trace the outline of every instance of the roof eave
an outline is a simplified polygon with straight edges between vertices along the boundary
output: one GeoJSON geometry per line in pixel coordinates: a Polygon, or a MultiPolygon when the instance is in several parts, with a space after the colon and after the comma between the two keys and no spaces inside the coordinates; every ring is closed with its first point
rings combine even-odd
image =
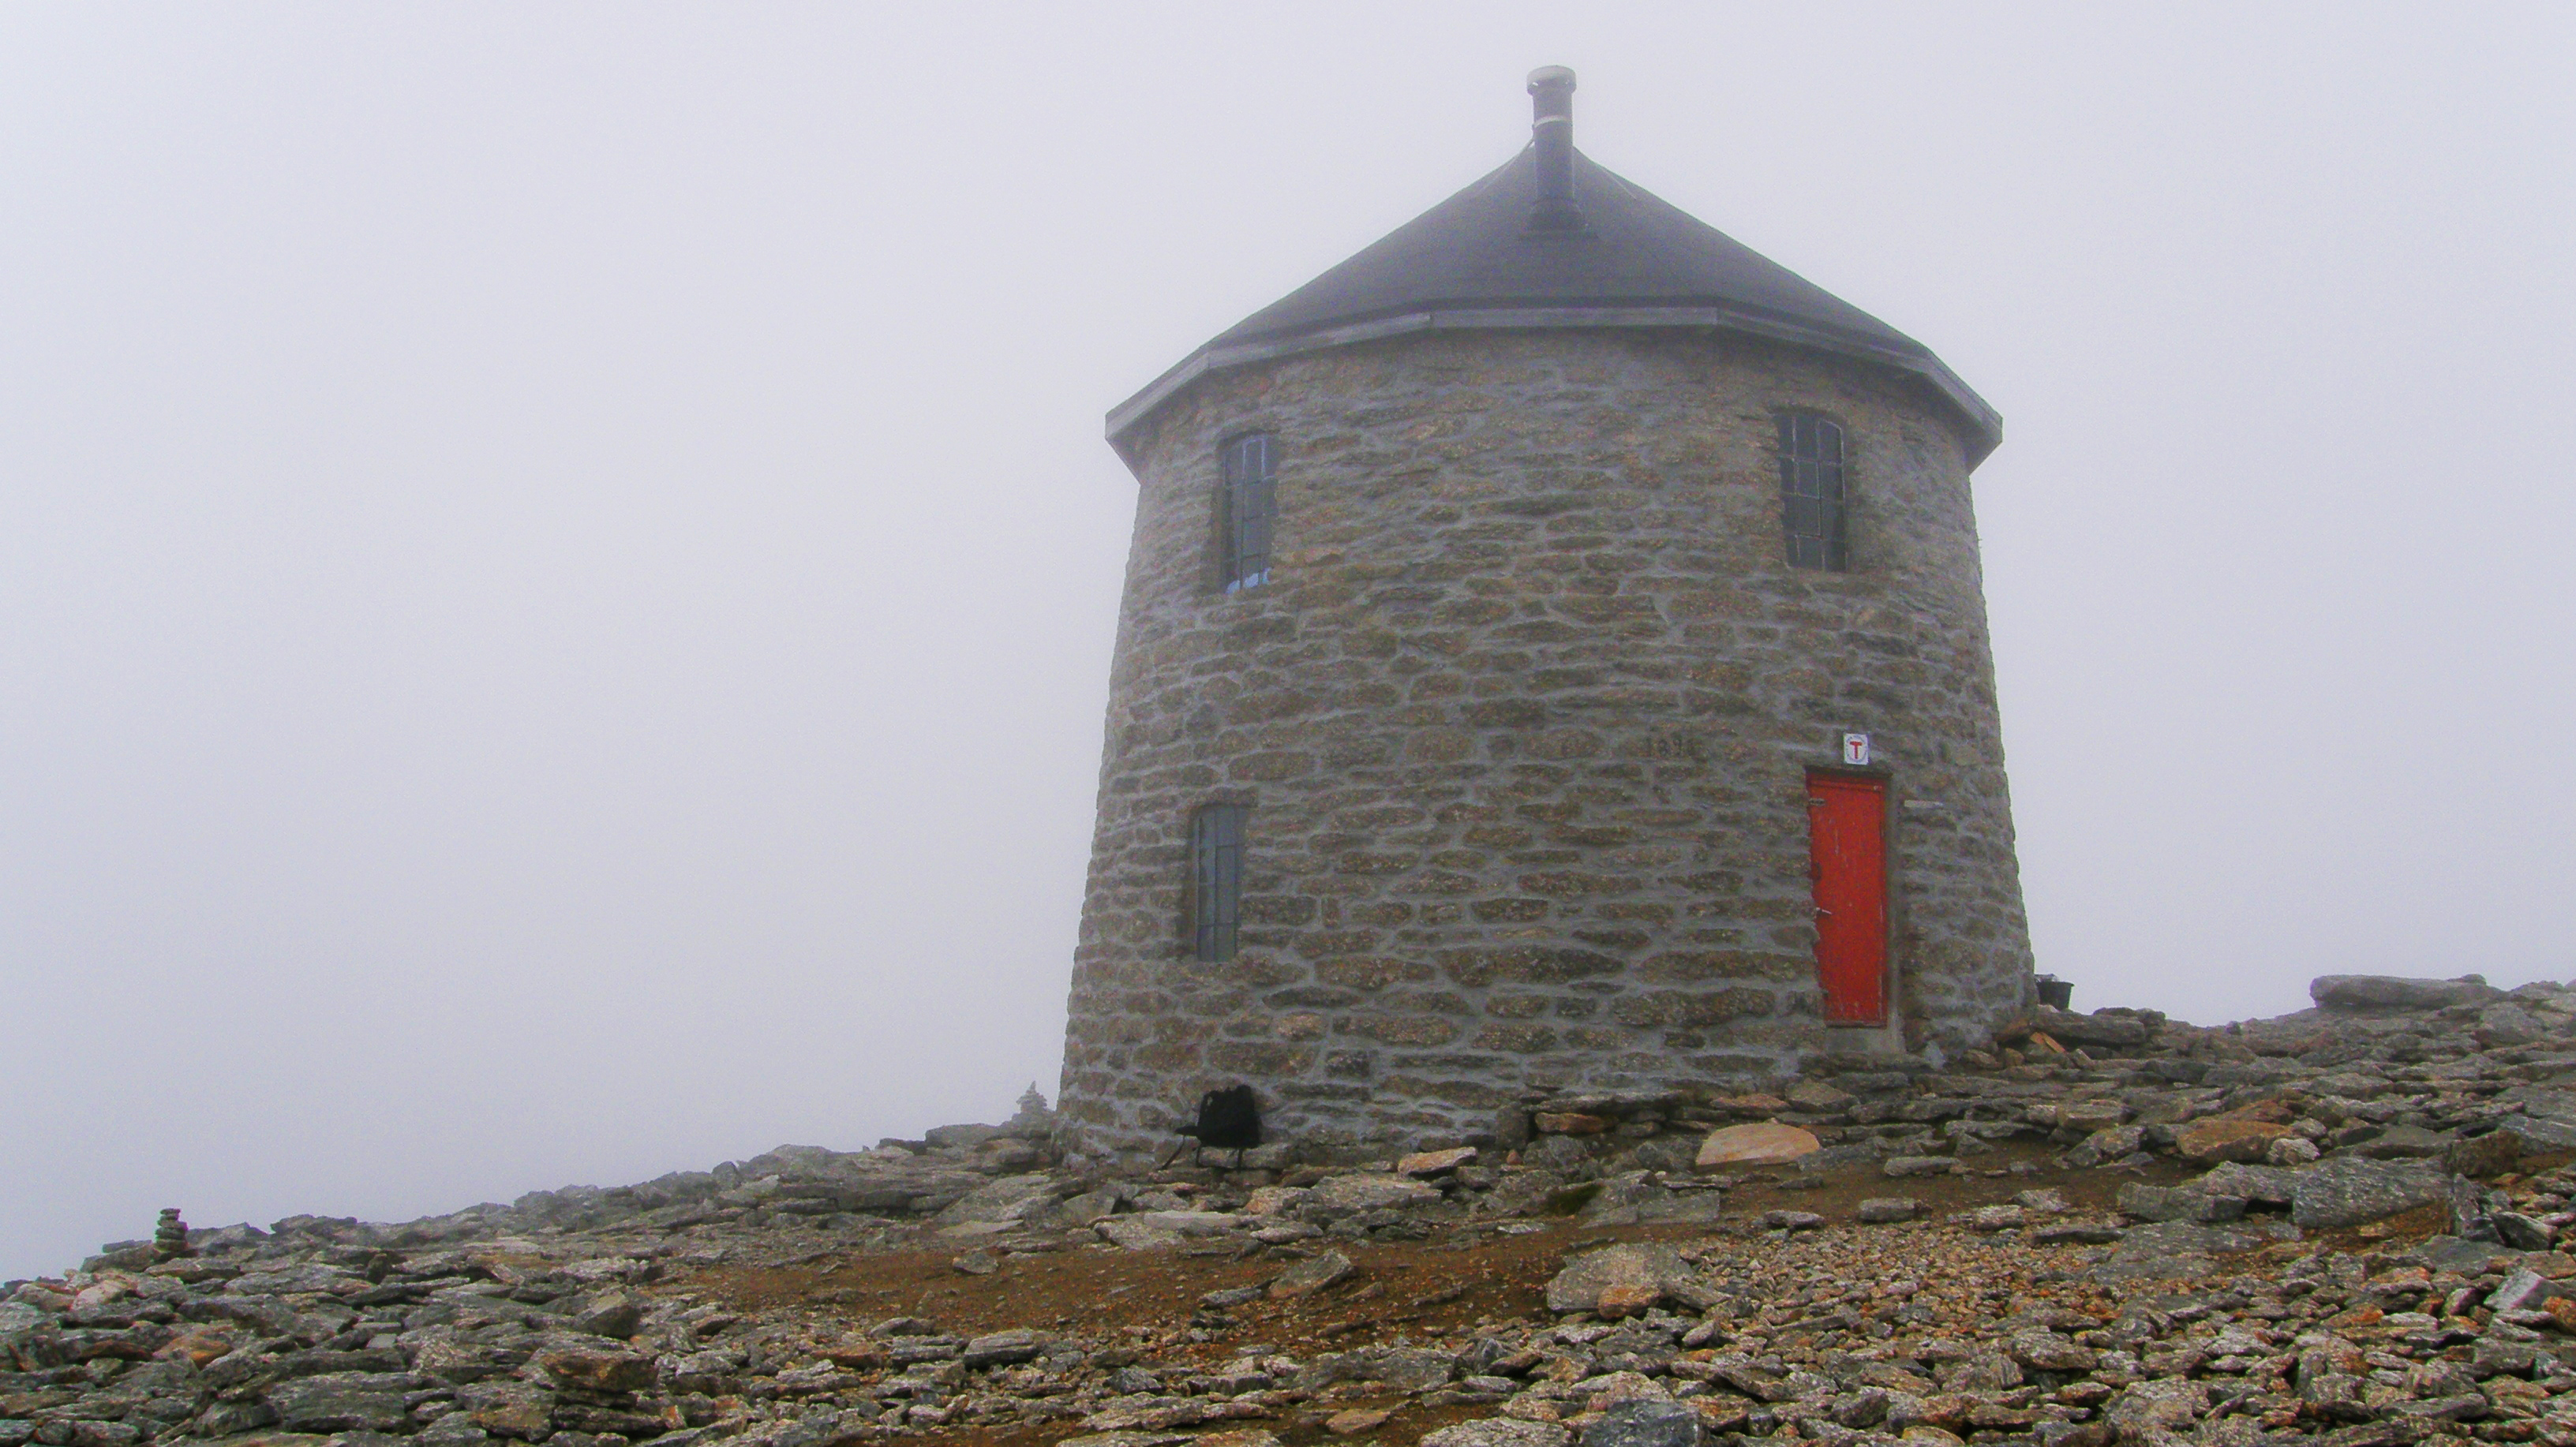
{"type": "Polygon", "coordinates": [[[1973,471],[2001,442],[2001,416],[1933,354],[1879,345],[1843,334],[1723,306],[1546,306],[1425,308],[1283,335],[1231,343],[1209,342],[1106,414],[1106,438],[1134,471],[1142,462],[1128,439],[1135,428],[1162,405],[1207,374],[1257,362],[1429,330],[1460,328],[1505,329],[1667,327],[1710,328],[1757,336],[1893,368],[1920,377],[1956,409],[1966,429],[1966,466],[1973,471]]]}

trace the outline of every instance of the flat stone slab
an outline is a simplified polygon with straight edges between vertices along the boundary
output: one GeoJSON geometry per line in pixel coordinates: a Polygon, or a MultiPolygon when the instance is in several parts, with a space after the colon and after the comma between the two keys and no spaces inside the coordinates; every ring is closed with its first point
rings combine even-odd
{"type": "Polygon", "coordinates": [[[1436,1186],[1399,1174],[1355,1174],[1327,1178],[1314,1186],[1308,1200],[1316,1205],[1339,1211],[1374,1210],[1420,1204],[1442,1199],[1442,1193],[1436,1186]]]}
{"type": "Polygon", "coordinates": [[[1244,1219],[1227,1212],[1158,1211],[1106,1216],[1093,1223],[1094,1233],[1120,1247],[1133,1250],[1153,1249],[1175,1245],[1186,1239],[1213,1235],[1243,1227],[1244,1219]]]}
{"type": "Polygon", "coordinates": [[[1252,1217],[1280,1216],[1291,1212],[1311,1194],[1310,1189],[1301,1187],[1265,1186],[1254,1189],[1241,1209],[1240,1214],[1252,1217]]]}
{"type": "Polygon", "coordinates": [[[2204,1162],[2232,1161],[2247,1163],[2261,1162],[2271,1142],[2291,1134],[2288,1126],[2255,1120],[2214,1117],[2193,1121],[2174,1128],[2175,1151],[2188,1160],[2204,1162]]]}
{"type": "Polygon", "coordinates": [[[2269,1243],[2271,1238],[2256,1231],[2173,1220],[2132,1228],[2086,1273],[2091,1279],[2104,1281],[2205,1277],[2217,1271],[2216,1255],[2250,1251],[2269,1243]]]}
{"type": "Polygon", "coordinates": [[[2062,1044],[2071,1045],[2132,1046],[2145,1043],[2153,1032],[2147,1022],[2133,1015],[2117,1015],[2105,1013],[2078,1014],[2043,1005],[2036,1008],[2029,1018],[2034,1027],[2062,1044]]]}
{"type": "Polygon", "coordinates": [[[2301,1177],[2300,1172],[2288,1168],[2228,1163],[2218,1166],[2183,1188],[2211,1195],[2233,1196],[2270,1205],[2287,1206],[2292,1200],[2301,1177]]]}
{"type": "Polygon", "coordinates": [[[2302,1171],[2291,1201],[2293,1223],[2304,1228],[2327,1228],[2365,1224],[2449,1199],[2448,1175],[2418,1162],[2336,1158],[2302,1171]]]}
{"type": "Polygon", "coordinates": [[[2482,976],[2470,975],[2444,980],[2371,975],[2328,975],[2315,978],[2310,985],[2310,997],[2321,1009],[2358,1013],[2390,1013],[2434,1010],[2457,1004],[2479,1004],[2503,994],[2487,984],[2482,976]]]}
{"type": "Polygon", "coordinates": [[[2496,1134],[2509,1135],[2523,1154],[2539,1154],[2564,1150],[2576,1150],[2576,1123],[2526,1114],[2507,1117],[2498,1123],[2496,1134]]]}
{"type": "Polygon", "coordinates": [[[1242,1218],[1234,1213],[1215,1211],[1151,1211],[1133,1213],[1130,1219],[1150,1226],[1177,1231],[1186,1236],[1207,1236],[1242,1228],[1242,1218]]]}
{"type": "Polygon", "coordinates": [[[1715,1189],[1665,1191],[1658,1196],[1637,1203],[1634,1208],[1640,1223],[1684,1223],[1704,1224],[1717,1222],[1723,1214],[1723,1194],[1715,1189]]]}
{"type": "Polygon", "coordinates": [[[2540,1086],[2519,1084],[2511,1086],[2491,1098],[2495,1104],[2515,1107],[2522,1115],[2558,1122],[2576,1122],[2576,1093],[2540,1086]]]}
{"type": "Polygon", "coordinates": [[[992,1333],[969,1340],[960,1358],[970,1368],[1017,1364],[1032,1360],[1041,1355],[1053,1339],[1046,1334],[1032,1329],[1021,1328],[992,1333]]]}
{"type": "Polygon", "coordinates": [[[1293,1266],[1269,1284],[1267,1292],[1273,1299],[1290,1299],[1310,1295],[1328,1288],[1353,1274],[1354,1265],[1342,1252],[1331,1250],[1293,1266]]]}
{"type": "Polygon", "coordinates": [[[358,1430],[384,1432],[407,1422],[404,1394],[410,1379],[403,1373],[331,1373],[284,1382],[270,1389],[266,1401],[289,1431],[334,1433],[358,1430]]]}
{"type": "Polygon", "coordinates": [[[1443,1150],[1417,1152],[1404,1156],[1396,1162],[1396,1174],[1412,1177],[1425,1177],[1444,1173],[1475,1161],[1480,1153],[1477,1148],[1469,1146],[1443,1150]]]}
{"type": "Polygon", "coordinates": [[[1002,1178],[965,1195],[932,1218],[933,1227],[995,1223],[1016,1223],[1044,1216],[1052,1210],[1055,1199],[1052,1177],[1042,1172],[1002,1178]]]}
{"type": "Polygon", "coordinates": [[[1581,1439],[1582,1447],[1699,1447],[1703,1437],[1699,1413],[1687,1402],[1641,1397],[1616,1400],[1599,1419],[1585,1426],[1581,1439]]]}
{"type": "Polygon", "coordinates": [[[2496,1242],[2470,1241],[2448,1234],[2429,1237],[2396,1259],[2437,1271],[2451,1271],[2473,1276],[2492,1271],[2507,1273],[2516,1268],[2528,1268],[2547,1280],[2576,1276],[2576,1261],[2554,1252],[2522,1253],[2496,1242]]]}
{"type": "Polygon", "coordinates": [[[1502,1418],[1491,1418],[1444,1427],[1420,1438],[1420,1447],[1566,1447],[1571,1438],[1571,1430],[1559,1424],[1502,1418]]]}
{"type": "Polygon", "coordinates": [[[2456,1135],[2398,1122],[2385,1127],[2380,1134],[2353,1147],[2353,1154],[2382,1160],[2405,1159],[2433,1160],[2443,1157],[2460,1141],[2456,1135]]]}
{"type": "Polygon", "coordinates": [[[1604,1133],[1614,1128],[1617,1122],[1611,1117],[1579,1112],[1539,1112],[1532,1116],[1533,1129],[1542,1134],[1576,1135],[1604,1133]]]}
{"type": "Polygon", "coordinates": [[[1655,1243],[1624,1243],[1572,1259],[1548,1284],[1545,1295],[1549,1311],[1561,1313],[1598,1310],[1606,1295],[1616,1293],[1624,1303],[1633,1293],[1651,1291],[1658,1299],[1664,1291],[1689,1281],[1694,1273],[1675,1248],[1655,1243]]]}
{"type": "Polygon", "coordinates": [[[2192,1187],[2157,1187],[2130,1181],[2121,1185],[2117,1197],[2117,1209],[2127,1216],[2147,1222],[2191,1221],[2207,1225],[2240,1219],[2246,1212],[2248,1198],[2206,1191],[2192,1187]]]}
{"type": "Polygon", "coordinates": [[[1699,1171],[1712,1171],[1730,1166],[1782,1164],[1813,1153],[1823,1148],[1817,1136],[1801,1128],[1769,1121],[1717,1128],[1704,1139],[1693,1165],[1699,1171]]]}

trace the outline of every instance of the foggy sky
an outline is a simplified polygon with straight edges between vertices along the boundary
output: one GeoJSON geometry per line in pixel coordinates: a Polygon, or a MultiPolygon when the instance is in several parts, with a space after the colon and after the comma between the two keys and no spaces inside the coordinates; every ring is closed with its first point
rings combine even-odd
{"type": "Polygon", "coordinates": [[[2323,971],[2569,978],[2571,650],[2576,282],[2570,282],[2576,9],[2540,6],[1065,6],[487,6],[0,7],[0,1228],[0,1277],[58,1269],[177,1204],[200,1226],[307,1211],[395,1220],[570,1183],[618,1184],[797,1142],[854,1148],[951,1119],[999,1119],[1031,1079],[1053,1095],[1133,482],[1100,439],[1101,415],[1201,342],[1499,164],[1524,142],[1530,67],[1577,68],[1577,145],[1613,169],[1930,345],[2005,415],[2006,443],[1975,479],[2024,880],[2040,968],[2074,980],[2077,1006],[2149,1005],[2204,1023],[2296,1008],[2323,971]]]}

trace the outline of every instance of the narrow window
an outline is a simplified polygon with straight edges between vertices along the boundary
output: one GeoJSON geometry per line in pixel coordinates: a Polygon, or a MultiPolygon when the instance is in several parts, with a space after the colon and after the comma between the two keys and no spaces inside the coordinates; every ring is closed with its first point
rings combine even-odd
{"type": "Polygon", "coordinates": [[[1195,959],[1206,962],[1230,961],[1236,954],[1240,910],[1243,837],[1247,806],[1236,804],[1210,804],[1195,811],[1191,823],[1191,858],[1192,864],[1191,915],[1195,959]]]}
{"type": "Polygon", "coordinates": [[[1779,466],[1788,557],[1793,567],[1841,571],[1847,568],[1846,521],[1843,431],[1839,425],[1811,414],[1784,414],[1779,417],[1779,466]]]}
{"type": "Polygon", "coordinates": [[[1223,483],[1220,500],[1221,526],[1224,548],[1224,591],[1231,593],[1261,585],[1269,580],[1273,531],[1276,514],[1275,483],[1277,444],[1271,434],[1251,434],[1227,442],[1221,451],[1223,483]]]}

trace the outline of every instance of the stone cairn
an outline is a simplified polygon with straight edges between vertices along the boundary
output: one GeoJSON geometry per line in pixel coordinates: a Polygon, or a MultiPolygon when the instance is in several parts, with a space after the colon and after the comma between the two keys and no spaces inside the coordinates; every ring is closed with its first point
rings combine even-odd
{"type": "Polygon", "coordinates": [[[152,1242],[152,1253],[157,1261],[171,1261],[189,1256],[188,1231],[179,1208],[171,1207],[160,1210],[152,1242]]]}

